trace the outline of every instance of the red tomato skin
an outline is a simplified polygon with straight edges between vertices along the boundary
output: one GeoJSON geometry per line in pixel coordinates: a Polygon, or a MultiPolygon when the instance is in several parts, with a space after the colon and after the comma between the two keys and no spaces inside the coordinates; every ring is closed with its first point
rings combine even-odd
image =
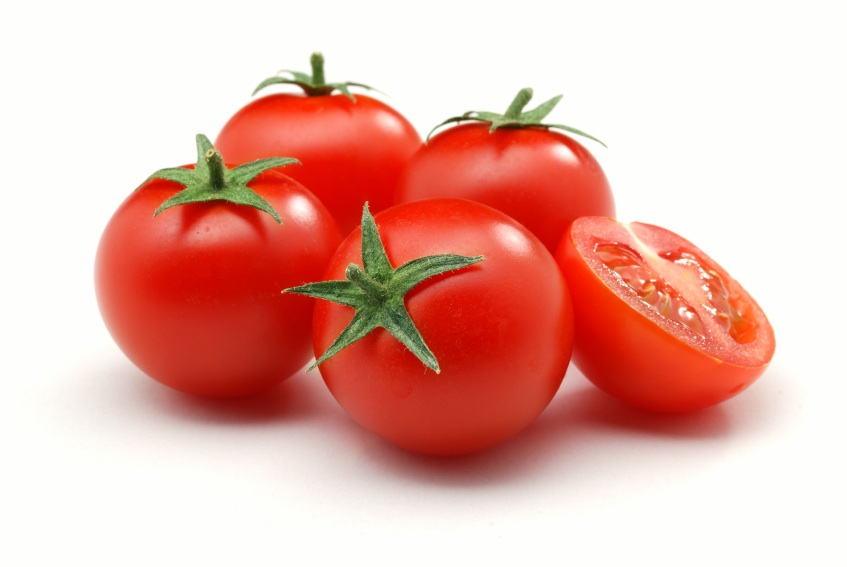
{"type": "Polygon", "coordinates": [[[363,204],[368,201],[370,210],[375,213],[392,204],[398,178],[406,162],[421,144],[421,138],[411,123],[396,110],[376,99],[360,94],[355,95],[355,102],[340,94],[311,97],[297,94],[281,93],[258,98],[245,106],[229,119],[220,132],[214,145],[227,161],[242,163],[266,157],[294,157],[303,164],[286,167],[286,174],[303,184],[321,200],[336,220],[343,235],[359,225],[363,204]]]}
{"type": "Polygon", "coordinates": [[[446,129],[435,135],[413,155],[401,176],[397,191],[397,202],[443,197],[463,198],[483,203],[502,211],[520,222],[536,235],[552,254],[573,220],[584,215],[615,216],[615,203],[610,185],[600,165],[588,150],[573,138],[547,128],[501,128],[489,133],[489,124],[467,123],[446,129]]]}
{"type": "MultiPolygon", "coordinates": [[[[555,255],[574,298],[575,330],[573,363],[595,385],[612,396],[638,408],[665,413],[692,412],[716,405],[733,397],[750,386],[768,367],[773,351],[773,332],[766,319],[760,319],[765,341],[771,343],[770,353],[759,362],[746,365],[730,363],[696,348],[639,313],[617,295],[589,265],[577,249],[572,229],[563,239],[555,255]]],[[[693,248],[702,257],[708,258],[701,250],[693,248]]]]}
{"type": "Polygon", "coordinates": [[[281,289],[319,279],[341,236],[324,206],[300,184],[275,171],[265,172],[248,185],[267,200],[284,219],[281,226],[266,212],[221,201],[175,206],[154,217],[153,212],[168,198],[182,189],[182,185],[164,180],[150,180],[129,195],[112,216],[101,237],[95,260],[95,289],[101,315],[115,342],[130,360],[147,375],[176,390],[203,397],[228,398],[252,395],[268,390],[303,367],[311,357],[310,329],[314,300],[282,293],[281,289]]]}
{"type": "MultiPolygon", "coordinates": [[[[484,205],[463,200],[441,199],[395,206],[374,217],[393,267],[415,258],[440,253],[486,256],[483,262],[426,280],[406,295],[406,307],[440,364],[440,375],[429,369],[384,329],[378,329],[319,366],[324,382],[341,406],[362,426],[399,447],[422,454],[448,456],[473,453],[506,441],[528,426],[550,402],[560,386],[570,360],[573,330],[571,299],[566,285],[550,253],[530,232],[507,216],[484,205]]],[[[316,355],[320,356],[353,317],[351,308],[319,300],[315,310],[314,338],[316,355]]],[[[330,263],[325,279],[342,279],[348,263],[361,264],[361,232],[356,230],[346,238],[330,263]]]]}

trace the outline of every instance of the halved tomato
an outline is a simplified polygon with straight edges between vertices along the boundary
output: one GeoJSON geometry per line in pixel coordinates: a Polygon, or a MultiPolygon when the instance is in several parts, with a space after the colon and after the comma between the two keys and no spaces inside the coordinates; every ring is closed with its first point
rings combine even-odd
{"type": "Polygon", "coordinates": [[[692,411],[715,405],[743,391],[765,371],[774,354],[775,340],[772,328],[761,307],[722,267],[690,242],[665,228],[636,222],[626,224],[607,217],[584,217],[574,222],[555,253],[574,299],[575,323],[574,364],[596,386],[613,396],[637,407],[664,412],[692,411]]]}

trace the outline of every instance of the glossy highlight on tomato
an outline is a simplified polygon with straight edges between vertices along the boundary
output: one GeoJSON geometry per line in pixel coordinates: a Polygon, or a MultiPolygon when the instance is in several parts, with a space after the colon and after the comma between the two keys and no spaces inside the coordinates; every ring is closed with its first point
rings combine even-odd
{"type": "Polygon", "coordinates": [[[576,220],[556,251],[556,258],[574,296],[576,334],[573,359],[580,371],[602,390],[635,406],[663,412],[693,411],[721,403],[749,387],[766,369],[775,351],[774,331],[760,306],[719,264],[690,242],[666,229],[643,223],[621,223],[607,217],[587,217],[576,220]]]}
{"type": "MultiPolygon", "coordinates": [[[[483,259],[466,267],[424,280],[405,295],[404,307],[439,363],[437,371],[425,364],[384,328],[378,328],[317,366],[333,396],[357,423],[403,449],[430,455],[462,455],[486,449],[514,437],[536,419],[557,392],[569,364],[573,334],[571,295],[554,259],[541,242],[524,227],[500,211],[478,203],[456,199],[434,199],[395,206],[373,216],[389,260],[394,268],[430,255],[451,254],[483,259]]],[[[314,337],[316,359],[321,357],[353,320],[354,310],[346,305],[319,300],[315,308],[314,337]]],[[[344,280],[352,265],[362,266],[362,231],[356,229],[343,241],[328,267],[324,280],[344,280]]]]}

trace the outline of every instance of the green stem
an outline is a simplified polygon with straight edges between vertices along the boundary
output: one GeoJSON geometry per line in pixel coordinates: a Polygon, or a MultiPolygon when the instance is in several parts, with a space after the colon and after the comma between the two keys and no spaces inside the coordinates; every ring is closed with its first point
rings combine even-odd
{"type": "Polygon", "coordinates": [[[222,155],[217,151],[213,149],[206,150],[205,157],[206,161],[209,167],[210,178],[209,178],[211,187],[216,190],[222,190],[226,185],[225,175],[227,170],[223,162],[222,155]]]}
{"type": "Polygon", "coordinates": [[[310,60],[312,69],[312,82],[315,87],[325,86],[324,58],[321,52],[314,52],[311,56],[310,60]]]}
{"type": "Polygon", "coordinates": [[[503,116],[506,119],[520,119],[523,110],[533,96],[533,90],[530,88],[523,88],[518,93],[509,106],[503,116]]]}

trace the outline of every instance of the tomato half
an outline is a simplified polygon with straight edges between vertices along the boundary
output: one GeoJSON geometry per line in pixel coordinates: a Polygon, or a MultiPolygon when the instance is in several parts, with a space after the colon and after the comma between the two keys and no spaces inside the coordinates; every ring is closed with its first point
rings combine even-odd
{"type": "Polygon", "coordinates": [[[314,299],[279,293],[282,288],[319,278],[341,238],[335,223],[321,203],[299,183],[272,169],[258,176],[248,185],[280,214],[282,226],[264,211],[223,201],[186,204],[164,210],[154,218],[154,213],[165,201],[184,189],[179,183],[160,179],[149,180],[129,195],[112,216],[101,237],[95,260],[95,288],[101,314],[111,335],[128,358],[146,374],[164,384],[186,393],[214,397],[244,396],[267,390],[304,366],[312,356],[310,332],[314,299]]]}
{"type": "Polygon", "coordinates": [[[354,100],[342,94],[312,96],[279,92],[256,99],[239,110],[223,127],[214,144],[227,160],[238,163],[274,156],[292,156],[302,163],[288,168],[285,173],[303,184],[321,200],[336,220],[341,231],[344,235],[358,225],[364,203],[368,200],[372,211],[376,212],[392,204],[397,180],[407,160],[421,146],[421,138],[410,122],[397,111],[379,100],[358,93],[354,100]]]}
{"type": "Polygon", "coordinates": [[[775,351],[774,332],[759,304],[718,264],[690,242],[666,229],[643,223],[624,224],[607,217],[585,217],[574,222],[555,255],[574,297],[576,331],[573,361],[582,373],[602,390],[635,406],[663,412],[692,411],[715,405],[743,391],[765,371],[775,351]]]}
{"type": "MultiPolygon", "coordinates": [[[[482,450],[509,439],[528,426],[550,402],[560,385],[570,361],[573,327],[571,302],[567,287],[550,252],[526,228],[504,214],[480,203],[454,199],[437,199],[394,206],[374,216],[389,261],[396,268],[418,258],[439,254],[482,255],[484,260],[467,267],[424,280],[405,295],[405,308],[440,365],[440,373],[431,370],[385,328],[378,328],[321,363],[318,368],[333,396],[355,421],[386,440],[408,450],[433,455],[458,455],[482,450]]],[[[314,336],[316,358],[320,357],[351,322],[354,311],[348,306],[320,300],[315,307],[314,336]]],[[[362,230],[354,230],[342,243],[330,264],[324,280],[343,280],[350,264],[362,265],[362,230]]]]}

